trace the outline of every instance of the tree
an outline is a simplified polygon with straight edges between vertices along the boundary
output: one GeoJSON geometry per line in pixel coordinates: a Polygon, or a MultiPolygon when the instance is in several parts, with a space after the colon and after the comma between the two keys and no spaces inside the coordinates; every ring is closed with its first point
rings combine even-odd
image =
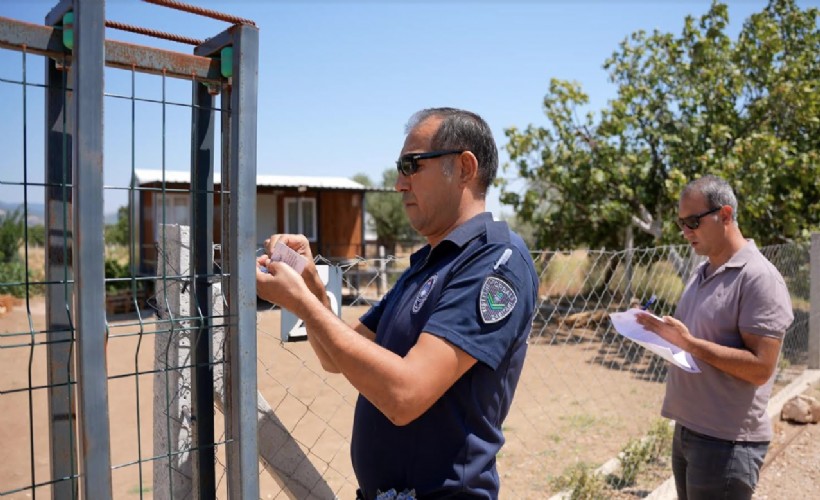
{"type": "Polygon", "coordinates": [[[688,181],[708,173],[725,177],[735,188],[739,202],[739,221],[744,234],[762,245],[804,239],[820,227],[820,66],[820,37],[817,8],[800,10],[793,0],[772,0],[765,9],[746,20],[735,42],[723,32],[730,21],[727,5],[716,2],[699,20],[687,16],[682,34],[636,32],[623,41],[605,65],[618,94],[596,118],[593,113],[579,114],[589,98],[576,83],[553,79],[543,103],[548,125],[506,129],[509,164],[528,185],[524,193],[516,193],[501,181],[501,202],[512,205],[520,219],[535,226],[538,247],[623,247],[626,226],[637,227],[636,244],[679,241],[679,230],[674,224],[679,194],[688,181]]]}
{"type": "Polygon", "coordinates": [[[114,224],[105,225],[105,241],[110,244],[127,245],[130,243],[129,210],[127,206],[122,206],[118,208],[117,217],[117,222],[114,224]]]}
{"type": "Polygon", "coordinates": [[[36,247],[44,247],[46,242],[45,233],[45,226],[42,224],[36,224],[38,225],[29,226],[27,229],[27,233],[26,237],[29,244],[36,247]]]}
{"type": "MultiPolygon", "coordinates": [[[[378,244],[384,246],[389,255],[396,255],[396,245],[401,242],[415,242],[420,241],[420,237],[411,226],[404,210],[401,197],[397,192],[384,191],[367,193],[366,206],[367,213],[376,229],[378,244]]],[[[395,185],[398,173],[395,168],[389,168],[382,173],[382,181],[380,187],[386,190],[393,190],[395,185]]],[[[364,174],[358,174],[352,179],[368,187],[373,186],[372,181],[364,174]]]]}
{"type": "Polygon", "coordinates": [[[23,239],[25,222],[23,218],[22,209],[17,209],[0,216],[0,263],[10,263],[19,260],[18,251],[23,239]]]}

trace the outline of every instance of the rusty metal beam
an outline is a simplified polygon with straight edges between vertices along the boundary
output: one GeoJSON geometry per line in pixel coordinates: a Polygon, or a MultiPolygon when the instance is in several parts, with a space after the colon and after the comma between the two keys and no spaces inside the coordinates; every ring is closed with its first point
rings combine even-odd
{"type": "Polygon", "coordinates": [[[23,50],[24,47],[27,52],[43,55],[61,56],[65,50],[62,43],[62,30],[16,20],[0,16],[0,47],[16,50],[23,50]]]}
{"type": "MultiPolygon", "coordinates": [[[[159,75],[164,74],[170,77],[214,83],[219,83],[224,80],[221,75],[219,61],[215,59],[123,42],[110,40],[105,40],[105,62],[107,66],[159,75]]],[[[62,43],[62,33],[61,29],[24,22],[0,16],[0,47],[61,59],[66,58],[69,62],[71,58],[62,43]]]]}

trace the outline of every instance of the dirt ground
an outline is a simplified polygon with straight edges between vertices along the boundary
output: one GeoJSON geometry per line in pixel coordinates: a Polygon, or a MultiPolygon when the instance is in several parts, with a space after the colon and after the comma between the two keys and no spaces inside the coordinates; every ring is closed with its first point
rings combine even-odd
{"type": "MultiPolygon", "coordinates": [[[[820,498],[820,424],[799,424],[775,420],[775,438],[772,443],[762,470],[760,479],[754,498],[760,500],[799,499],[820,498]]],[[[820,400],[820,382],[802,393],[820,400]]]]}
{"type": "MultiPolygon", "coordinates": [[[[553,493],[550,481],[575,462],[600,464],[614,456],[630,438],[639,437],[657,417],[664,386],[635,370],[600,362],[602,357],[613,356],[598,343],[579,341],[549,345],[532,343],[511,412],[504,426],[507,443],[499,455],[499,470],[502,480],[502,498],[546,498],[553,493]]],[[[275,446],[272,471],[260,467],[260,498],[353,498],[355,487],[349,460],[349,438],[356,393],[342,377],[323,373],[306,342],[286,343],[279,342],[279,311],[261,311],[258,315],[258,389],[272,409],[272,437],[260,438],[260,449],[275,446]],[[283,435],[290,437],[276,442],[283,435]]],[[[32,498],[31,484],[48,483],[49,455],[45,367],[44,328],[45,307],[42,299],[34,299],[26,306],[17,306],[0,318],[0,442],[4,448],[0,478],[0,495],[12,499],[32,498]]],[[[142,325],[132,315],[110,320],[108,357],[113,497],[118,498],[153,498],[153,465],[168,466],[162,459],[153,459],[153,385],[161,380],[153,371],[155,326],[145,319],[142,325]]],[[[812,498],[817,490],[820,453],[818,426],[806,427],[764,470],[757,498],[812,498]]],[[[218,496],[225,499],[224,421],[218,411],[216,417],[218,496]]],[[[363,313],[364,307],[345,307],[344,318],[354,318],[363,313]]],[[[48,484],[36,488],[36,496],[51,497],[48,484]]],[[[788,441],[789,429],[781,428],[778,435],[788,441]]],[[[634,498],[646,496],[651,490],[636,491],[634,498]]]]}

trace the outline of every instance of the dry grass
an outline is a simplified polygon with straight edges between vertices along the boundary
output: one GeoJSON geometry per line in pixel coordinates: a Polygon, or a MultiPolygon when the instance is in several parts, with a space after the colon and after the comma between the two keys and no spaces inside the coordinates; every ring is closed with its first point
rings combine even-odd
{"type": "Polygon", "coordinates": [[[1,317],[12,311],[14,307],[18,306],[22,304],[22,300],[7,294],[2,294],[4,295],[0,295],[0,317],[1,317]]]}
{"type": "Polygon", "coordinates": [[[128,246],[124,245],[117,245],[107,244],[105,247],[105,256],[106,260],[114,260],[123,265],[128,265],[130,260],[130,250],[128,246]]]}
{"type": "MultiPolygon", "coordinates": [[[[648,265],[637,265],[633,267],[630,285],[633,296],[642,297],[647,297],[652,294],[656,295],[659,301],[667,303],[676,303],[683,291],[684,284],[671,263],[661,261],[648,265]]],[[[613,292],[624,293],[626,288],[626,272],[623,265],[619,264],[610,281],[610,288],[613,292]]]]}
{"type": "Polygon", "coordinates": [[[541,265],[545,259],[550,259],[541,275],[541,283],[539,289],[539,296],[572,296],[577,295],[584,289],[590,265],[588,259],[587,251],[577,250],[569,254],[556,254],[549,258],[549,254],[544,252],[538,260],[541,265]]]}
{"type": "Polygon", "coordinates": [[[23,262],[26,262],[26,266],[29,272],[29,280],[38,282],[45,280],[45,248],[31,245],[28,248],[28,254],[26,255],[25,247],[21,246],[18,252],[20,257],[23,262]]]}

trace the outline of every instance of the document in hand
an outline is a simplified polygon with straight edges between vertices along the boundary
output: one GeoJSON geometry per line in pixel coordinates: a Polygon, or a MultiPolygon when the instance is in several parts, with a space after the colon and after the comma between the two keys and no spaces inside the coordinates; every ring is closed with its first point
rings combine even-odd
{"type": "Polygon", "coordinates": [[[637,323],[636,316],[637,312],[644,312],[635,307],[624,312],[613,313],[609,316],[613,325],[619,333],[688,372],[693,373],[701,373],[693,357],[687,352],[668,342],[653,332],[647,330],[637,323]]]}

